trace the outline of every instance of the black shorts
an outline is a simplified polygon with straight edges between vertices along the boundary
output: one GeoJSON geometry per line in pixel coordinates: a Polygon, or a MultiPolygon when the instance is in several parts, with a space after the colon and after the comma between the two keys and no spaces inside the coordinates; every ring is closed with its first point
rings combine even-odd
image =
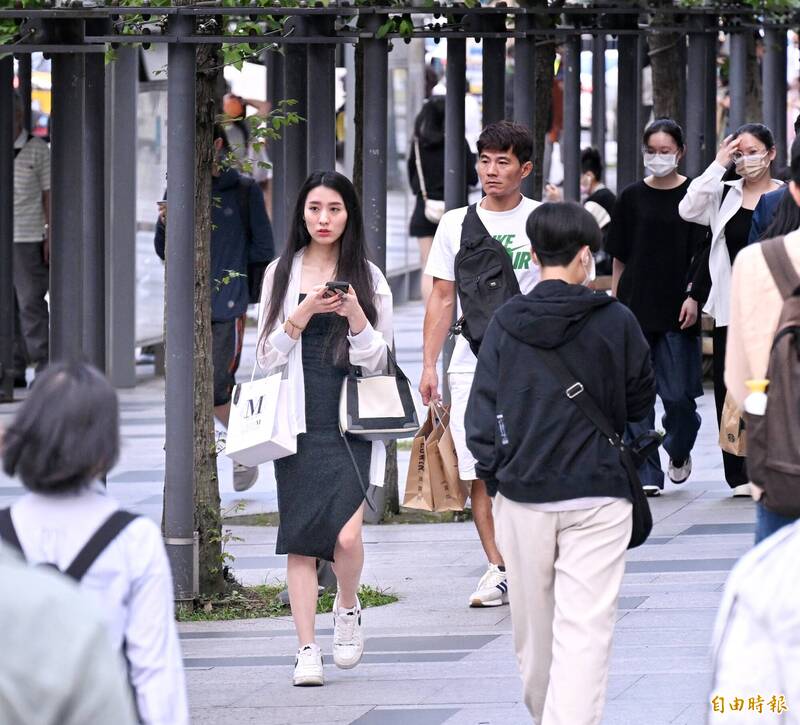
{"type": "Polygon", "coordinates": [[[218,322],[212,320],[212,351],[214,407],[230,403],[232,390],[235,384],[235,376],[240,362],[243,340],[244,327],[246,315],[232,320],[218,322]]]}
{"type": "Polygon", "coordinates": [[[409,235],[413,237],[433,237],[437,229],[438,225],[429,221],[425,216],[424,212],[425,202],[420,193],[416,197],[416,201],[409,226],[409,235]]]}

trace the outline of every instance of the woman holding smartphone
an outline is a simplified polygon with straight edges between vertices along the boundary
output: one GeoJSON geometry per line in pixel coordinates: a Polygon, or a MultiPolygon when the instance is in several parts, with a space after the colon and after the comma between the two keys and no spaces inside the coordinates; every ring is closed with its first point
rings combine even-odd
{"type": "Polygon", "coordinates": [[[287,580],[291,609],[300,644],[292,682],[297,686],[324,685],[321,650],[315,641],[315,619],[318,591],[316,558],[332,561],[338,589],[334,604],[333,660],[339,668],[355,668],[362,656],[361,610],[357,595],[363,563],[362,521],[365,492],[359,480],[382,486],[385,466],[384,443],[349,439],[350,453],[338,429],[340,389],[350,365],[361,367],[366,373],[380,371],[387,363],[387,346],[392,341],[392,301],[390,289],[381,271],[368,260],[360,204],[351,182],[340,173],[312,172],[300,190],[283,254],[265,272],[260,306],[258,362],[266,372],[286,366],[294,401],[294,422],[298,433],[297,454],[275,461],[280,522],[275,552],[288,555],[287,580]]]}

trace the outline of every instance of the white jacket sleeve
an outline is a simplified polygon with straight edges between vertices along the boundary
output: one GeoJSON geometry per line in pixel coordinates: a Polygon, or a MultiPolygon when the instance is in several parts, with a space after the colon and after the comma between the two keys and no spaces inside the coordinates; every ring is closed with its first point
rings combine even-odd
{"type": "Polygon", "coordinates": [[[348,335],[348,340],[350,344],[349,358],[351,365],[362,367],[368,372],[373,373],[385,368],[387,364],[388,345],[392,345],[393,335],[393,305],[391,291],[384,277],[374,266],[373,273],[376,284],[376,296],[377,320],[374,326],[368,322],[364,330],[355,335],[348,335]]]}
{"type": "Polygon", "coordinates": [[[131,588],[125,632],[125,649],[130,668],[130,680],[136,694],[138,710],[143,722],[149,725],[189,725],[189,714],[181,649],[175,624],[173,583],[168,560],[159,529],[152,521],[143,517],[129,524],[126,538],[134,547],[129,556],[131,563],[131,588]]]}
{"type": "Polygon", "coordinates": [[[266,336],[264,335],[274,281],[274,275],[277,264],[277,260],[271,263],[265,272],[262,287],[259,312],[257,354],[258,365],[265,371],[269,371],[287,362],[289,354],[298,341],[290,336],[284,329],[285,317],[282,310],[272,328],[266,336]]]}
{"type": "Polygon", "coordinates": [[[692,222],[705,226],[710,226],[713,222],[720,204],[723,188],[722,179],[726,171],[726,167],[714,161],[703,174],[694,179],[690,184],[684,197],[679,204],[679,214],[685,221],[692,222]]]}

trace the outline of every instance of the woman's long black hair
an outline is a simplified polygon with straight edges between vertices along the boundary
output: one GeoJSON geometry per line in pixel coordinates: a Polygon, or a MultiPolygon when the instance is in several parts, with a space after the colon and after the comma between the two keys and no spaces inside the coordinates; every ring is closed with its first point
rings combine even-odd
{"type": "Polygon", "coordinates": [[[439,146],[444,144],[445,128],[445,96],[432,96],[423,106],[417,116],[414,126],[414,132],[421,147],[439,146]]]}
{"type": "MultiPolygon", "coordinates": [[[[307,195],[315,188],[323,186],[337,192],[342,198],[347,214],[347,222],[339,242],[339,257],[335,273],[335,280],[348,282],[355,291],[360,305],[370,323],[375,326],[377,319],[376,297],[364,234],[361,205],[351,180],[336,171],[317,171],[310,174],[299,191],[290,225],[288,239],[275,269],[272,289],[263,336],[267,337],[279,318],[288,288],[292,265],[295,255],[310,244],[311,238],[304,221],[304,212],[307,195]]],[[[335,363],[342,366],[348,365],[347,318],[337,316],[328,341],[333,347],[335,363]]]]}

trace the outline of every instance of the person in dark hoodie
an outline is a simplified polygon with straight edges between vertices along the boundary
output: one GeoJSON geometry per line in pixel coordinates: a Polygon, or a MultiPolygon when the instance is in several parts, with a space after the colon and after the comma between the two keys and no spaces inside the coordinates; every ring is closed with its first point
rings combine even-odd
{"type": "Polygon", "coordinates": [[[530,293],[512,298],[496,312],[482,343],[466,416],[467,443],[477,462],[476,469],[494,499],[498,546],[507,564],[513,633],[527,706],[537,723],[587,725],[601,722],[617,601],[632,527],[630,484],[618,452],[567,395],[539,350],[553,350],[622,435],[627,421],[643,419],[655,401],[655,379],[648,345],[632,312],[613,298],[584,286],[593,278],[593,251],[600,245],[601,233],[592,215],[576,203],[545,203],[531,213],[526,226],[536,264],[541,267],[541,281],[530,293]]]}
{"type": "MultiPolygon", "coordinates": [[[[263,271],[275,255],[272,231],[260,187],[224,162],[231,150],[224,128],[219,124],[214,125],[214,159],[212,184],[210,260],[214,415],[227,428],[229,418],[232,392],[241,354],[247,308],[250,300],[247,275],[257,270],[263,271]]],[[[251,488],[258,476],[258,468],[233,463],[233,484],[236,492],[251,488]]],[[[166,205],[162,205],[155,231],[155,251],[161,259],[165,259],[166,205]]],[[[224,450],[226,437],[222,434],[217,443],[217,452],[224,450]]]]}

